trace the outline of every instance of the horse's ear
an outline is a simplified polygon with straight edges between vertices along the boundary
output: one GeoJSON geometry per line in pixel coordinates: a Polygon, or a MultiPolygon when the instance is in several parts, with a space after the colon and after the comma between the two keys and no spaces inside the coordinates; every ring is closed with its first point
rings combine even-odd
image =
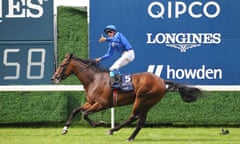
{"type": "Polygon", "coordinates": [[[66,54],[65,57],[66,59],[70,60],[73,56],[73,54],[66,54]]]}
{"type": "Polygon", "coordinates": [[[70,60],[73,56],[72,52],[69,57],[70,60]]]}

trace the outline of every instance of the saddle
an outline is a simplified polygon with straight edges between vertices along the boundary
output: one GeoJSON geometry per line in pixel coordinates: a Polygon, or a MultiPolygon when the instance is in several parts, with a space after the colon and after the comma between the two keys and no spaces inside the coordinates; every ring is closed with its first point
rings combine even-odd
{"type": "Polygon", "coordinates": [[[111,86],[113,90],[117,90],[116,89],[120,92],[126,92],[133,91],[134,89],[132,82],[132,79],[131,74],[123,74],[119,75],[119,77],[118,85],[116,88],[116,85],[113,85],[111,86]]]}

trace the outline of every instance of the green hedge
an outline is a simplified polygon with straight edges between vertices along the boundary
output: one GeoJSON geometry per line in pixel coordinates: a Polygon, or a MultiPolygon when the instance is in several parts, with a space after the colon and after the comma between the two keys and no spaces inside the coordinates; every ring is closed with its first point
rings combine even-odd
{"type": "Polygon", "coordinates": [[[157,106],[158,111],[151,111],[150,116],[154,117],[154,121],[158,123],[165,123],[182,124],[195,125],[193,124],[214,125],[223,125],[240,124],[240,106],[239,108],[240,97],[239,92],[205,92],[206,97],[200,99],[194,103],[186,103],[180,100],[180,96],[172,94],[171,96],[166,96],[157,106]]]}
{"type": "MultiPolygon", "coordinates": [[[[205,92],[206,97],[200,99],[194,103],[184,103],[177,93],[169,93],[155,106],[149,112],[147,119],[147,124],[165,124],[198,125],[240,125],[240,109],[239,105],[240,101],[240,92],[205,92]]],[[[60,123],[65,121],[74,108],[85,102],[85,96],[84,92],[71,92],[68,91],[64,92],[0,92],[0,123],[34,123],[49,122],[60,123]]],[[[85,9],[65,7],[58,7],[58,61],[61,62],[66,53],[73,53],[83,58],[88,57],[88,33],[87,14],[85,9]]],[[[120,107],[115,109],[115,115],[116,123],[124,121],[130,114],[132,105],[120,107]]],[[[103,120],[110,123],[110,110],[106,110],[90,115],[90,118],[97,121],[103,120]]],[[[72,76],[60,84],[79,84],[80,82],[73,76],[72,76]]],[[[79,114],[75,119],[75,123],[82,119],[79,114]]],[[[87,122],[81,121],[81,125],[87,122]]]]}
{"type": "MultiPolygon", "coordinates": [[[[180,96],[176,93],[167,93],[163,99],[149,111],[147,119],[147,124],[154,124],[159,125],[163,124],[180,125],[240,125],[240,109],[239,105],[240,101],[240,92],[205,92],[205,97],[201,98],[197,101],[193,103],[186,103],[182,101],[180,96]]],[[[122,122],[127,119],[131,111],[132,105],[128,106],[122,107],[115,109],[115,118],[117,123],[122,122]]],[[[105,110],[107,111],[100,112],[91,116],[96,120],[103,120],[110,123],[110,110],[105,110]]]]}
{"type": "Polygon", "coordinates": [[[42,93],[36,92],[1,92],[0,101],[0,111],[1,115],[0,119],[2,123],[17,123],[21,122],[30,123],[36,122],[57,121],[61,121],[66,118],[67,101],[67,97],[66,97],[62,95],[61,96],[59,92],[40,92],[42,93]]]}

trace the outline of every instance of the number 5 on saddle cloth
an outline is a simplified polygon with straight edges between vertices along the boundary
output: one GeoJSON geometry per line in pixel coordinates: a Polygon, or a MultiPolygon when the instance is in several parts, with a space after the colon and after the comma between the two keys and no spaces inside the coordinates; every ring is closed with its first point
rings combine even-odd
{"type": "Polygon", "coordinates": [[[132,82],[132,79],[131,74],[120,74],[120,72],[118,71],[111,71],[110,74],[110,81],[112,82],[110,82],[112,89],[117,89],[122,92],[126,92],[131,91],[134,89],[132,82]]]}

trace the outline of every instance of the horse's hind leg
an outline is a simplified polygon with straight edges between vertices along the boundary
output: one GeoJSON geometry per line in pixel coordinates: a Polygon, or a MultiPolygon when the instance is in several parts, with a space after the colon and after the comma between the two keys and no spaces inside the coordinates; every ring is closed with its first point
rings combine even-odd
{"type": "Polygon", "coordinates": [[[138,134],[142,127],[144,127],[146,119],[147,113],[148,112],[142,112],[139,116],[139,118],[136,128],[132,134],[128,139],[128,141],[133,141],[135,138],[137,134],[138,134]]]}
{"type": "Polygon", "coordinates": [[[137,120],[138,118],[138,116],[134,115],[133,115],[129,117],[128,120],[121,124],[109,130],[109,134],[111,135],[115,132],[113,131],[118,131],[119,130],[123,127],[137,120]]]}

